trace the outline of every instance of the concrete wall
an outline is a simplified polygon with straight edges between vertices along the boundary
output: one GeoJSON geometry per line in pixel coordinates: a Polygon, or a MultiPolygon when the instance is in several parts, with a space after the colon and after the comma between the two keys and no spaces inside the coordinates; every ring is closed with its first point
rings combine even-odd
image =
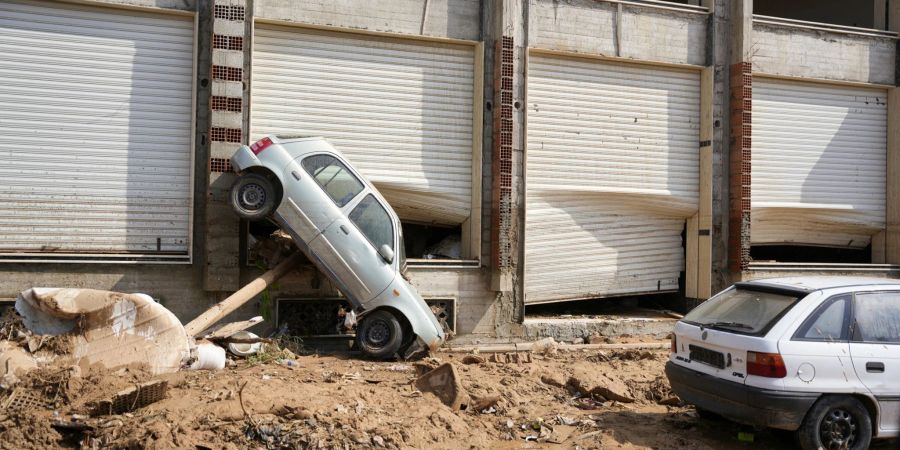
{"type": "Polygon", "coordinates": [[[270,19],[326,26],[333,26],[366,30],[420,35],[470,40],[481,40],[481,2],[477,0],[409,0],[376,1],[364,0],[255,0],[254,15],[260,19],[270,19]]]}
{"type": "Polygon", "coordinates": [[[840,33],[754,23],[752,37],[751,59],[753,71],[779,75],[893,85],[896,53],[896,41],[888,38],[858,36],[840,33]]]}
{"type": "Polygon", "coordinates": [[[707,14],[685,13],[649,7],[644,7],[589,0],[530,0],[528,42],[530,47],[588,54],[623,57],[639,60],[705,65],[706,61],[707,24],[707,14]],[[618,21],[617,16],[620,5],[622,14],[618,21]],[[616,29],[617,23],[620,27],[618,34],[616,29]]]}
{"type": "Polygon", "coordinates": [[[86,0],[79,3],[96,4],[100,5],[104,4],[117,5],[131,7],[143,7],[189,11],[194,12],[197,8],[198,0],[86,0]]]}

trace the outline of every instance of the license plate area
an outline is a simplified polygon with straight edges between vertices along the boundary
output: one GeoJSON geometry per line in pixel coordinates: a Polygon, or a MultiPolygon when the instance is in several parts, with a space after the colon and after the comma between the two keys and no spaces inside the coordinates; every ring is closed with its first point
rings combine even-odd
{"type": "Polygon", "coordinates": [[[689,345],[690,357],[691,360],[703,363],[719,369],[725,369],[725,358],[723,353],[694,345],[689,345]]]}

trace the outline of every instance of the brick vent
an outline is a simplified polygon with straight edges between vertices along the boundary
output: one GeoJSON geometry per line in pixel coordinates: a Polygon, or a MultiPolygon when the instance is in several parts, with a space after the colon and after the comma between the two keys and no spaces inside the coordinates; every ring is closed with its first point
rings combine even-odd
{"type": "Polygon", "coordinates": [[[511,268],[512,249],[510,237],[512,230],[512,165],[513,143],[513,104],[514,42],[512,37],[504,36],[497,43],[496,53],[500,55],[501,62],[495,70],[495,86],[499,86],[499,105],[495,106],[493,115],[494,131],[492,169],[493,173],[492,218],[492,263],[496,269],[511,268]]]}
{"type": "Polygon", "coordinates": [[[242,104],[242,98],[233,97],[213,96],[211,99],[211,109],[215,111],[220,111],[241,112],[242,104]]]}
{"type": "Polygon", "coordinates": [[[213,127],[210,132],[210,141],[240,143],[242,140],[242,130],[238,128],[229,128],[213,127]]]}
{"type": "Polygon", "coordinates": [[[218,65],[212,65],[212,75],[213,79],[219,80],[232,81],[242,81],[242,68],[238,68],[222,66],[218,65]]]}
{"type": "Polygon", "coordinates": [[[212,173],[232,173],[234,172],[233,168],[229,159],[223,158],[209,158],[209,171],[212,173]]]}
{"type": "Polygon", "coordinates": [[[243,6],[215,5],[214,8],[214,17],[217,19],[221,19],[235,21],[245,21],[245,9],[243,6]]]}
{"type": "Polygon", "coordinates": [[[731,106],[730,116],[731,130],[729,178],[730,178],[729,236],[728,249],[730,271],[735,272],[746,270],[750,261],[751,183],[751,162],[752,76],[751,65],[748,61],[730,65],[731,106]]]}
{"type": "Polygon", "coordinates": [[[229,36],[214,34],[213,37],[213,48],[216,49],[231,50],[235,50],[239,51],[243,49],[243,37],[237,36],[229,36]]]}

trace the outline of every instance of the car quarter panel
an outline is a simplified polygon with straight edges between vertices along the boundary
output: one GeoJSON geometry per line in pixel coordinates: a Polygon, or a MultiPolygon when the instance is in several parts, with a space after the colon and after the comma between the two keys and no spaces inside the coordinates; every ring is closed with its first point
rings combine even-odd
{"type": "MultiPolygon", "coordinates": [[[[850,355],[850,349],[845,329],[843,338],[817,338],[812,330],[807,330],[809,337],[797,336],[799,330],[809,321],[813,322],[823,314],[828,307],[842,308],[849,294],[839,290],[814,292],[799,302],[780,322],[778,327],[772,330],[773,337],[778,339],[779,351],[785,363],[787,375],[783,380],[785,390],[824,393],[854,393],[865,394],[866,390],[855,373],[850,355]]],[[[850,325],[844,318],[845,313],[841,313],[841,328],[850,325]]],[[[821,327],[819,323],[809,323],[810,326],[821,327]]]]}

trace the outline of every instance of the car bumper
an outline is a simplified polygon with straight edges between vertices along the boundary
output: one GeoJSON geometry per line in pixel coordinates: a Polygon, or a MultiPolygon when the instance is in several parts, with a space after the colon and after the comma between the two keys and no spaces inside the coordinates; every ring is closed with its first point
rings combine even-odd
{"type": "Polygon", "coordinates": [[[241,172],[252,166],[257,166],[262,165],[260,161],[252,151],[249,146],[243,145],[231,156],[231,164],[236,172],[241,172]]]}
{"type": "Polygon", "coordinates": [[[807,412],[820,395],[816,393],[774,391],[745,385],[722,379],[681,366],[670,361],[666,365],[665,371],[674,393],[686,402],[740,423],[789,430],[793,431],[799,428],[807,412]]]}

